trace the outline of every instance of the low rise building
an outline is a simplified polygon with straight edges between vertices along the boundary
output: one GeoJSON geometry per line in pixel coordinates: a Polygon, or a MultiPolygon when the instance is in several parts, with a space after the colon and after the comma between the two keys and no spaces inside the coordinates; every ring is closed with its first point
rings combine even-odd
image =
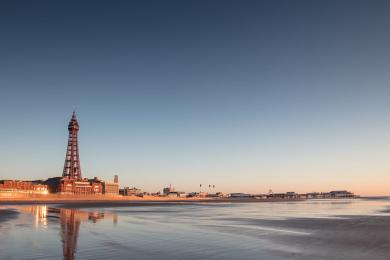
{"type": "Polygon", "coordinates": [[[113,195],[111,196],[119,195],[119,190],[118,175],[115,175],[114,178],[114,182],[107,182],[107,181],[103,183],[103,193],[106,195],[113,195]]]}
{"type": "Polygon", "coordinates": [[[340,190],[338,191],[333,191],[329,192],[330,197],[333,198],[353,198],[357,196],[353,193],[345,190],[340,190]]]}
{"type": "Polygon", "coordinates": [[[259,199],[267,199],[267,194],[256,194],[255,193],[254,198],[259,199]]]}
{"type": "Polygon", "coordinates": [[[140,196],[142,194],[143,196],[142,190],[135,187],[129,188],[131,187],[124,187],[123,189],[119,189],[119,194],[123,196],[140,196]]]}
{"type": "Polygon", "coordinates": [[[231,193],[230,196],[232,198],[249,198],[253,197],[253,195],[246,193],[231,193]]]}
{"type": "Polygon", "coordinates": [[[207,197],[208,195],[208,193],[206,192],[191,192],[187,194],[187,197],[207,197]]]}
{"type": "Polygon", "coordinates": [[[163,194],[165,195],[169,195],[167,194],[171,193],[175,191],[173,186],[172,185],[168,185],[170,186],[163,189],[163,194]]]}
{"type": "Polygon", "coordinates": [[[178,191],[174,191],[172,192],[168,192],[170,193],[166,194],[167,197],[176,198],[184,198],[188,196],[188,194],[184,192],[178,191]]]}
{"type": "Polygon", "coordinates": [[[286,198],[286,193],[270,193],[272,194],[268,194],[267,197],[267,198],[271,198],[284,199],[286,198]]]}
{"type": "Polygon", "coordinates": [[[226,196],[221,192],[216,192],[218,193],[209,194],[208,193],[206,197],[217,198],[221,198],[226,196]]]}
{"type": "Polygon", "coordinates": [[[106,195],[119,195],[119,185],[116,183],[104,182],[103,185],[103,193],[106,195]]]}
{"type": "Polygon", "coordinates": [[[48,192],[48,186],[42,183],[44,182],[40,181],[31,181],[9,180],[0,180],[0,192],[5,193],[11,194],[14,193],[35,194],[47,194],[48,192]]]}
{"type": "Polygon", "coordinates": [[[299,198],[299,194],[298,194],[294,192],[286,192],[286,198],[291,199],[295,199],[299,198]]]}
{"type": "Polygon", "coordinates": [[[54,177],[49,179],[44,182],[48,187],[50,193],[54,193],[74,195],[101,195],[103,192],[103,182],[97,178],[91,179],[76,179],[76,180],[65,177],[54,177]]]}

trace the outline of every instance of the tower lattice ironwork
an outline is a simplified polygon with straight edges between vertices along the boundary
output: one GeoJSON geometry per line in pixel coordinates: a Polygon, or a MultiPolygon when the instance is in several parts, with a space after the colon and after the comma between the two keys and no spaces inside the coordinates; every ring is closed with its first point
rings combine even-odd
{"type": "Polygon", "coordinates": [[[73,112],[72,117],[70,121],[68,126],[69,134],[66,154],[64,167],[63,172],[63,177],[73,180],[78,180],[82,179],[79,154],[78,136],[79,126],[76,116],[75,112],[73,112]]]}

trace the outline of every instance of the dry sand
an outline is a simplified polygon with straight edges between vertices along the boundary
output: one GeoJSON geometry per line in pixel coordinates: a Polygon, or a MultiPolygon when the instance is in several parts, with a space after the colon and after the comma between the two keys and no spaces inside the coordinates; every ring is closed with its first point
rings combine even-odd
{"type": "Polygon", "coordinates": [[[35,197],[28,197],[0,198],[0,205],[11,205],[34,204],[52,204],[73,205],[79,207],[99,207],[122,206],[136,206],[159,205],[180,205],[184,204],[186,205],[196,203],[228,203],[273,202],[297,201],[299,200],[287,199],[265,199],[243,198],[174,198],[151,196],[139,197],[135,196],[121,197],[95,196],[91,197],[60,196],[54,195],[47,195],[49,196],[35,197]]]}

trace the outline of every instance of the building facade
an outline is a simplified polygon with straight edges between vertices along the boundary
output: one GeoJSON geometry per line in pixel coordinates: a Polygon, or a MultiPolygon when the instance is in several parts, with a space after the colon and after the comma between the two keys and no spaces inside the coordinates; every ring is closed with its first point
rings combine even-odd
{"type": "Polygon", "coordinates": [[[104,182],[103,185],[103,193],[106,195],[113,195],[111,196],[119,195],[119,190],[118,175],[115,175],[114,178],[114,182],[104,182]]]}
{"type": "Polygon", "coordinates": [[[0,192],[4,194],[5,193],[13,194],[15,193],[36,194],[47,194],[48,192],[48,186],[42,183],[44,182],[40,181],[30,181],[10,180],[0,180],[0,192]]]}
{"type": "Polygon", "coordinates": [[[124,187],[124,188],[119,190],[120,195],[125,196],[141,196],[139,195],[143,194],[141,189],[140,189],[133,187],[132,188],[128,187],[124,187]]]}

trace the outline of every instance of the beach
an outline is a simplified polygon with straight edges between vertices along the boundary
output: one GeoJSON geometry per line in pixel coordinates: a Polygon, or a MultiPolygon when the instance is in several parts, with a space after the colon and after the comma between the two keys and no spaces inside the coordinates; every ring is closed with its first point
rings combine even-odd
{"type": "Polygon", "coordinates": [[[50,195],[46,196],[42,196],[34,197],[30,196],[18,197],[0,197],[0,205],[30,204],[57,204],[95,206],[125,206],[130,205],[137,206],[152,204],[181,204],[204,203],[247,203],[272,202],[295,201],[300,201],[300,199],[281,199],[277,198],[267,199],[243,198],[214,198],[206,197],[178,198],[158,196],[146,196],[142,197],[134,196],[120,196],[116,197],[110,196],[69,196],[50,195]]]}
{"type": "Polygon", "coordinates": [[[119,259],[272,259],[387,259],[390,254],[390,238],[388,234],[390,227],[390,199],[344,199],[342,200],[316,200],[251,203],[243,201],[239,203],[226,201],[221,203],[212,201],[155,201],[67,202],[48,204],[33,204],[25,202],[2,204],[0,208],[0,259],[119,259]]]}

